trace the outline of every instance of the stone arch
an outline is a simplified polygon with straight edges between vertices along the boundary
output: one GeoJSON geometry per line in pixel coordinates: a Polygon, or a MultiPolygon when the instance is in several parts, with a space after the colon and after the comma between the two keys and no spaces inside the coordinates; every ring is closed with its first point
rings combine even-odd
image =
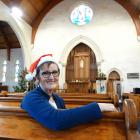
{"type": "Polygon", "coordinates": [[[108,79],[109,75],[112,71],[116,71],[120,76],[120,80],[122,81],[123,79],[123,75],[121,71],[119,69],[115,68],[111,68],[107,73],[107,77],[108,79]]]}
{"type": "Polygon", "coordinates": [[[6,5],[1,2],[0,3],[0,7],[4,8],[0,10],[3,11],[1,17],[0,15],[0,20],[8,23],[15,33],[18,39],[21,46],[21,48],[23,55],[24,62],[24,66],[26,66],[30,65],[31,59],[30,55],[31,56],[29,53],[31,51],[26,50],[28,49],[27,45],[28,46],[24,35],[19,26],[17,22],[12,16],[13,15],[9,14],[11,13],[6,11],[10,11],[6,5]]]}
{"type": "Polygon", "coordinates": [[[60,55],[60,61],[58,62],[63,62],[64,65],[66,65],[68,56],[72,49],[80,43],[84,43],[84,44],[88,45],[95,54],[97,62],[97,63],[101,63],[103,60],[103,56],[101,51],[98,46],[93,42],[95,41],[93,41],[87,37],[80,35],[70,41],[63,50],[62,53],[61,57],[60,55]]]}

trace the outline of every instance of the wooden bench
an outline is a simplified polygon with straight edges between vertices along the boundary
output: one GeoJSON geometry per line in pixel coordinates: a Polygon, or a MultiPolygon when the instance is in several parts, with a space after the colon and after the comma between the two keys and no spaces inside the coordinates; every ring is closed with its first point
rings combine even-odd
{"type": "MultiPolygon", "coordinates": [[[[59,93],[57,94],[63,98],[71,98],[78,99],[76,98],[84,99],[82,98],[86,99],[84,98],[100,99],[113,99],[114,98],[114,94],[116,93],[108,93],[104,94],[96,93],[92,94],[86,93],[59,93]]],[[[17,92],[13,93],[8,93],[7,91],[3,91],[0,93],[0,97],[23,97],[27,94],[25,93],[15,93],[17,92]]]]}
{"type": "Polygon", "coordinates": [[[21,100],[22,102],[23,97],[0,97],[0,106],[20,106],[21,100]]]}
{"type": "MultiPolygon", "coordinates": [[[[80,98],[80,97],[76,99],[72,98],[65,98],[65,97],[63,98],[65,102],[67,108],[70,108],[79,106],[88,104],[92,102],[105,103],[113,103],[116,108],[120,107],[119,106],[119,102],[118,97],[117,95],[114,95],[114,99],[97,99],[85,97],[84,98],[80,98]]],[[[12,96],[14,97],[9,97],[10,96],[6,97],[0,97],[0,106],[5,106],[3,105],[8,106],[6,105],[10,106],[8,105],[15,106],[20,106],[21,100],[22,102],[23,97],[19,97],[21,96],[17,97],[16,95],[16,97],[12,96]]]]}
{"type": "Polygon", "coordinates": [[[84,98],[83,99],[87,98],[92,99],[111,99],[108,95],[100,94],[95,94],[91,95],[89,94],[85,95],[87,94],[83,95],[75,95],[77,94],[73,95],[63,94],[64,95],[60,94],[58,95],[61,96],[63,98],[75,98],[73,99],[82,98],[80,99],[84,98]]]}
{"type": "MultiPolygon", "coordinates": [[[[78,97],[82,98],[86,98],[101,99],[111,99],[111,97],[107,94],[79,94],[77,93],[73,94],[69,94],[63,93],[65,94],[59,94],[58,92],[58,95],[62,97],[63,99],[63,97],[66,98],[80,98],[78,97]]],[[[23,97],[27,94],[19,93],[9,93],[5,94],[1,93],[0,96],[1,97],[23,97]]]]}
{"type": "Polygon", "coordinates": [[[26,94],[23,92],[19,93],[17,92],[13,92],[1,91],[0,93],[0,97],[24,97],[26,94]]]}
{"type": "Polygon", "coordinates": [[[94,99],[90,98],[84,98],[86,99],[82,98],[76,98],[78,99],[71,98],[73,99],[69,98],[65,98],[67,99],[64,98],[64,100],[67,108],[71,108],[80,106],[88,104],[92,102],[103,103],[110,103],[114,104],[114,105],[118,111],[120,111],[119,106],[119,100],[118,95],[115,94],[113,99],[96,99],[92,98],[94,99]]]}
{"type": "Polygon", "coordinates": [[[119,99],[117,93],[116,95],[115,93],[113,98],[108,98],[110,97],[106,98],[105,98],[101,95],[103,94],[99,94],[102,96],[99,96],[99,95],[94,98],[94,96],[62,96],[67,106],[68,105],[73,105],[74,108],[76,104],[77,105],[84,105],[88,104],[92,102],[105,103],[110,103],[114,104],[114,105],[117,109],[119,106],[119,99]]]}
{"type": "Polygon", "coordinates": [[[140,135],[138,132],[137,127],[136,108],[132,100],[129,99],[124,101],[124,112],[104,112],[103,115],[103,119],[99,120],[95,122],[83,125],[78,126],[67,130],[59,131],[53,131],[47,128],[45,128],[33,119],[29,117],[27,113],[21,109],[17,107],[0,107],[0,137],[5,138],[21,139],[32,140],[140,140],[140,135]]]}
{"type": "MultiPolygon", "coordinates": [[[[97,98],[104,98],[104,99],[112,97],[111,96],[111,94],[109,93],[102,94],[100,93],[88,94],[90,93],[61,93],[57,92],[57,94],[63,97],[64,96],[72,96],[70,97],[75,96],[81,96],[79,97],[83,96],[87,96],[97,98]]],[[[15,96],[13,97],[18,96],[16,97],[22,96],[22,97],[26,95],[26,91],[25,93],[23,92],[18,92],[20,93],[16,92],[12,92],[2,91],[0,93],[0,98],[1,96],[5,96],[5,95],[9,97],[11,97],[15,96]]]]}

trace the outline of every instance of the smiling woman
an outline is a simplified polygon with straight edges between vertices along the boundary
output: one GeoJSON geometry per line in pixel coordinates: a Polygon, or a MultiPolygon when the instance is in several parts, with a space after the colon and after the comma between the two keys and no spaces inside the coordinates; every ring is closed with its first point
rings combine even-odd
{"type": "Polygon", "coordinates": [[[43,125],[48,128],[55,130],[60,130],[69,128],[82,124],[95,121],[96,120],[102,118],[102,114],[101,111],[115,111],[115,108],[110,107],[108,104],[104,105],[95,102],[79,107],[70,109],[66,109],[65,104],[62,98],[55,93],[55,90],[58,86],[59,77],[60,71],[58,65],[55,63],[51,54],[47,54],[42,56],[31,65],[30,70],[32,72],[32,76],[37,80],[39,84],[36,89],[33,90],[28,93],[24,98],[21,104],[21,107],[25,110],[34,118],[43,125]]]}

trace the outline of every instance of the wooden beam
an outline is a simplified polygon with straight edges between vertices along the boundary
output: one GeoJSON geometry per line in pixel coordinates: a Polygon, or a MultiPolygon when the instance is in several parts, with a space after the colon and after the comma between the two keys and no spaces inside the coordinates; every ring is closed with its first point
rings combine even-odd
{"type": "Polygon", "coordinates": [[[22,1],[23,0],[1,0],[2,2],[8,6],[12,7],[13,6],[19,6],[22,1]]]}
{"type": "Polygon", "coordinates": [[[38,7],[36,3],[35,2],[31,0],[32,1],[29,1],[30,4],[37,13],[39,12],[37,8],[38,7]]]}
{"type": "Polygon", "coordinates": [[[42,20],[47,13],[48,13],[51,8],[52,8],[60,2],[64,0],[54,0],[56,1],[53,0],[51,1],[50,2],[46,4],[47,5],[43,7],[45,7],[39,14],[32,22],[32,45],[34,42],[35,36],[39,25],[42,20]]]}
{"type": "Polygon", "coordinates": [[[139,15],[140,17],[140,12],[130,1],[122,0],[114,0],[117,2],[122,6],[125,8],[132,18],[136,28],[137,34],[137,36],[140,36],[140,20],[139,15]]]}

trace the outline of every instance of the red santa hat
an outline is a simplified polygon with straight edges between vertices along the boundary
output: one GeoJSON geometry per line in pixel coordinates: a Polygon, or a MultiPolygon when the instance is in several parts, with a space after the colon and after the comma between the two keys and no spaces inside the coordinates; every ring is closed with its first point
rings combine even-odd
{"type": "Polygon", "coordinates": [[[39,58],[33,63],[32,63],[30,67],[29,72],[25,77],[26,80],[29,81],[33,80],[34,76],[35,78],[36,73],[36,69],[42,64],[49,61],[54,61],[53,58],[52,54],[47,54],[43,55],[39,58]]]}

